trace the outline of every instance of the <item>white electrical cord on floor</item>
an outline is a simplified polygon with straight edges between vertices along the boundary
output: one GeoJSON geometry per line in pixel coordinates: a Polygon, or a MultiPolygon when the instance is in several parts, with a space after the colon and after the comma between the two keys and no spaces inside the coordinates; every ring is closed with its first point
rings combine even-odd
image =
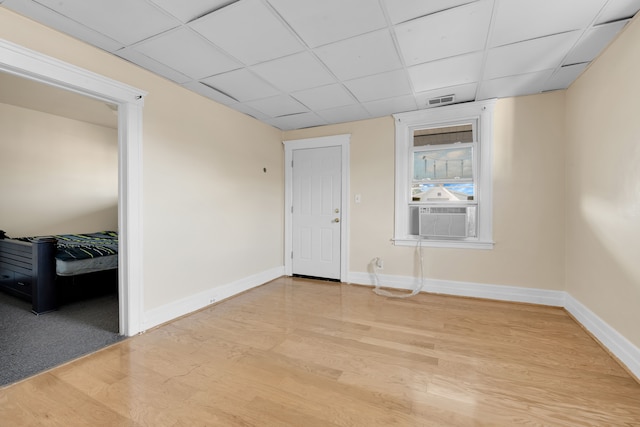
{"type": "Polygon", "coordinates": [[[395,298],[406,298],[414,296],[420,292],[421,292],[424,287],[424,278],[423,255],[421,241],[421,237],[419,237],[417,242],[416,249],[419,255],[420,265],[420,284],[410,294],[394,293],[382,289],[378,273],[380,257],[375,257],[371,262],[374,275],[374,284],[375,286],[373,291],[378,295],[395,298]]]}

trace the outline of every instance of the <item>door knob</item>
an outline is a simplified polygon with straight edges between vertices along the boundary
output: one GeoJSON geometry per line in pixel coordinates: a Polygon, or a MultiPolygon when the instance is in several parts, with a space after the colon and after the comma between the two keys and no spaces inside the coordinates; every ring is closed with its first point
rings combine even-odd
{"type": "Polygon", "coordinates": [[[333,222],[338,223],[340,222],[340,219],[339,218],[335,218],[333,221],[333,222]]]}

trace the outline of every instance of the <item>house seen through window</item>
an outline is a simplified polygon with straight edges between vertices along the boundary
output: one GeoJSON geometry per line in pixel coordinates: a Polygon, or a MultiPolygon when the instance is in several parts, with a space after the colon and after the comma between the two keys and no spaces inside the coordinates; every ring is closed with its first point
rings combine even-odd
{"type": "Polygon", "coordinates": [[[414,130],[413,145],[413,162],[412,201],[422,202],[437,201],[461,201],[474,200],[475,190],[474,180],[473,133],[472,125],[442,127],[429,129],[414,130]]]}

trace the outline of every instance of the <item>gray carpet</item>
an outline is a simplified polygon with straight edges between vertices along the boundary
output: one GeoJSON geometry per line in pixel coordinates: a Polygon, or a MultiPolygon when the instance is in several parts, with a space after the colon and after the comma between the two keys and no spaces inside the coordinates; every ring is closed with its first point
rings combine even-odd
{"type": "Polygon", "coordinates": [[[117,295],[103,296],[62,306],[57,311],[38,316],[31,313],[31,304],[0,292],[0,387],[23,379],[114,343],[122,339],[118,334],[118,304],[117,295]]]}

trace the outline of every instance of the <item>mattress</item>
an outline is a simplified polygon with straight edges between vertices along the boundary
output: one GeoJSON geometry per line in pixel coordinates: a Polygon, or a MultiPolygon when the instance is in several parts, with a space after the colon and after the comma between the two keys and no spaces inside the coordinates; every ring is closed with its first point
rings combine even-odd
{"type": "Polygon", "coordinates": [[[56,273],[61,276],[70,276],[95,272],[109,270],[118,268],[118,254],[112,255],[68,261],[56,259],[56,273]]]}
{"type": "MultiPolygon", "coordinates": [[[[57,239],[56,254],[56,274],[63,276],[69,276],[107,270],[116,269],[118,266],[118,236],[117,232],[111,231],[101,231],[101,232],[82,234],[71,234],[55,235],[49,236],[57,239]]],[[[23,237],[16,240],[28,241],[32,241],[38,237],[23,237]]]]}

